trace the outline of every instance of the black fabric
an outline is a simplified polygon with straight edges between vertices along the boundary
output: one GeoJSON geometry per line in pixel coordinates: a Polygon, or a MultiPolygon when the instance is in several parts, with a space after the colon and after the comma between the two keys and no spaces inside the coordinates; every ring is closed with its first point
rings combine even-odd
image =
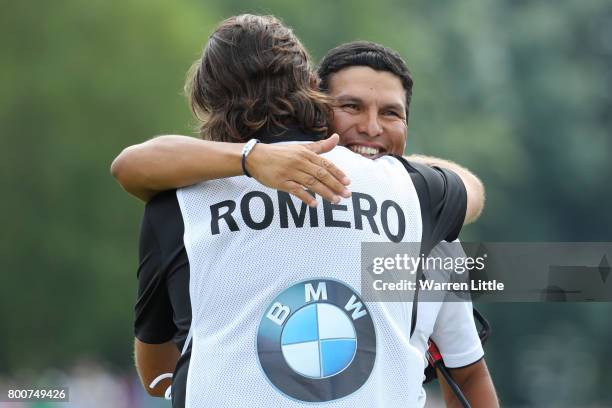
{"type": "Polygon", "coordinates": [[[305,132],[296,127],[288,126],[287,128],[277,127],[271,129],[261,129],[254,134],[252,138],[258,139],[263,143],[272,143],[290,141],[299,141],[303,142],[312,141],[318,141],[324,139],[325,135],[321,133],[311,132],[305,132]]]}
{"type": "MultiPolygon", "coordinates": [[[[461,179],[452,171],[436,167],[431,167],[421,164],[407,161],[403,156],[392,155],[403,163],[410,176],[418,196],[420,205],[423,229],[421,243],[421,254],[427,256],[436,245],[443,240],[450,242],[456,240],[463,225],[467,208],[467,193],[461,179]]],[[[415,332],[418,314],[419,285],[417,283],[412,306],[410,337],[415,332]]],[[[416,272],[416,282],[424,279],[421,263],[416,272]]]]}
{"type": "Polygon", "coordinates": [[[437,379],[437,373],[435,367],[430,364],[428,364],[424,371],[425,378],[422,384],[426,384],[436,379],[437,379]]]}
{"type": "Polygon", "coordinates": [[[143,342],[153,344],[163,343],[172,339],[181,349],[189,330],[191,319],[191,306],[189,296],[189,263],[183,242],[184,226],[175,190],[161,193],[147,203],[141,225],[140,246],[140,262],[138,272],[138,297],[135,307],[134,333],[137,338],[143,342]]]}
{"type": "MultiPolygon", "coordinates": [[[[134,327],[135,335],[140,341],[151,344],[163,343],[172,339],[179,350],[182,350],[191,325],[191,306],[189,294],[189,264],[183,240],[184,226],[175,190],[159,193],[146,206],[141,226],[140,247],[140,263],[138,273],[139,290],[135,310],[135,322],[134,327]]],[[[185,354],[180,357],[172,378],[172,407],[177,408],[185,406],[186,382],[190,358],[191,344],[185,354]]]]}
{"type": "Polygon", "coordinates": [[[467,207],[467,193],[464,184],[457,174],[449,170],[435,167],[431,168],[423,165],[413,164],[415,166],[420,167],[419,172],[425,179],[429,190],[431,210],[433,218],[431,235],[429,244],[433,247],[443,240],[451,242],[457,239],[462,228],[465,219],[467,207]]]}
{"type": "Polygon", "coordinates": [[[188,350],[180,357],[172,379],[172,408],[184,408],[186,404],[186,387],[191,351],[191,346],[189,346],[188,350]]]}
{"type": "Polygon", "coordinates": [[[401,161],[411,177],[421,204],[421,211],[423,223],[422,249],[426,255],[440,242],[444,240],[450,242],[456,240],[462,228],[467,208],[467,193],[463,183],[459,176],[450,170],[424,165],[419,163],[411,162],[400,156],[393,156],[401,161]]]}

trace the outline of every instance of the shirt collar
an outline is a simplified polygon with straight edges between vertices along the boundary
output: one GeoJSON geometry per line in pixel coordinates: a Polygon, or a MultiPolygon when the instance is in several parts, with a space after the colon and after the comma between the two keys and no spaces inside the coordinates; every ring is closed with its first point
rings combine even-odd
{"type": "Polygon", "coordinates": [[[311,141],[317,141],[321,140],[325,137],[322,133],[310,132],[305,132],[297,127],[289,126],[287,128],[277,127],[272,127],[271,129],[263,128],[254,133],[252,137],[258,139],[263,143],[273,143],[291,141],[298,141],[302,142],[311,141]]]}

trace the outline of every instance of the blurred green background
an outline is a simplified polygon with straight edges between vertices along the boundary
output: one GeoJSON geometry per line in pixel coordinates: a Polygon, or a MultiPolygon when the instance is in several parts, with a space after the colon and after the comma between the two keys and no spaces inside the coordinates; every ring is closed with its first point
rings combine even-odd
{"type": "MultiPolygon", "coordinates": [[[[108,173],[111,161],[123,147],[165,133],[191,134],[191,115],[181,91],[185,75],[218,20],[243,12],[274,14],[292,27],[318,61],[328,49],[342,42],[359,39],[376,41],[400,51],[412,71],[415,82],[407,151],[439,156],[461,162],[480,176],[487,188],[487,207],[481,219],[462,233],[463,241],[612,241],[612,163],[612,4],[609,0],[557,1],[496,0],[432,1],[313,1],[299,4],[272,0],[257,3],[234,0],[203,2],[60,0],[33,2],[3,1],[0,16],[1,82],[0,115],[2,144],[0,180],[4,193],[1,200],[0,379],[26,381],[54,375],[53,369],[79,377],[77,367],[94,365],[122,378],[133,378],[132,351],[132,313],[136,287],[137,241],[142,204],[124,193],[108,173]]],[[[611,304],[499,304],[482,306],[495,331],[486,348],[487,360],[504,406],[597,407],[612,406],[612,343],[611,304]]]]}

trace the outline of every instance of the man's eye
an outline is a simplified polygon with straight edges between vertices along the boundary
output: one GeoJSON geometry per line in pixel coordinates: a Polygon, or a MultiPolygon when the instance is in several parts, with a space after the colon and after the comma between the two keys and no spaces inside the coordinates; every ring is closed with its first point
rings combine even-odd
{"type": "Polygon", "coordinates": [[[350,109],[354,110],[358,109],[358,105],[357,104],[349,103],[345,103],[347,104],[342,104],[341,107],[345,109],[350,109]]]}
{"type": "Polygon", "coordinates": [[[394,111],[387,111],[386,110],[385,115],[390,116],[401,117],[401,116],[398,112],[394,111]]]}

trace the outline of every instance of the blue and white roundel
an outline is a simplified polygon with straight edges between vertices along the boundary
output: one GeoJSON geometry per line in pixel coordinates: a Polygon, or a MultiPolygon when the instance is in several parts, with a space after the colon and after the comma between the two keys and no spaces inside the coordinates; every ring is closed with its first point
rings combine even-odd
{"type": "Polygon", "coordinates": [[[305,376],[313,378],[322,378],[336,375],[347,367],[353,359],[357,348],[357,340],[353,325],[349,317],[339,308],[331,304],[321,303],[306,306],[295,313],[286,323],[281,337],[282,353],[289,366],[295,371],[305,376]]]}
{"type": "Polygon", "coordinates": [[[257,346],[259,361],[264,372],[272,384],[281,392],[295,399],[311,402],[322,402],[341,398],[354,392],[364,384],[373,369],[376,353],[376,338],[373,322],[366,306],[352,289],[340,282],[327,279],[299,282],[280,293],[270,304],[262,317],[258,331],[257,346]]]}

